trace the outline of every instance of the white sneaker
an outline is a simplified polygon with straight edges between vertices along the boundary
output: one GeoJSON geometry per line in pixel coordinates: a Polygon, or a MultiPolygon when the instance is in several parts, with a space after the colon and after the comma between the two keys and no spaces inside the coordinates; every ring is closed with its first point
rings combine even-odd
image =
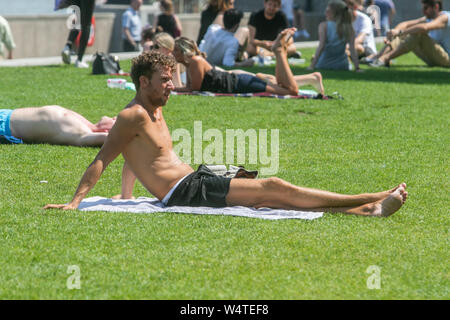
{"type": "Polygon", "coordinates": [[[71,51],[69,47],[66,45],[63,49],[61,53],[62,59],[65,64],[70,64],[71,60],[71,56],[70,55],[71,51]]]}
{"type": "Polygon", "coordinates": [[[75,67],[80,68],[89,68],[89,65],[86,63],[82,61],[76,60],[75,65],[75,67]]]}

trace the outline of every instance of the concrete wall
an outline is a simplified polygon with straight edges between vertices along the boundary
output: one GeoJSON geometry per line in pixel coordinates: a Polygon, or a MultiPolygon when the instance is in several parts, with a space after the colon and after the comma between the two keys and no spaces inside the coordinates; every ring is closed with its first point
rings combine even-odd
{"type": "MultiPolygon", "coordinates": [[[[17,47],[14,51],[14,58],[58,56],[66,41],[68,33],[66,22],[68,15],[32,15],[16,16],[10,15],[4,17],[9,21],[17,47]]],[[[96,51],[113,52],[122,52],[122,40],[121,15],[127,9],[129,5],[104,5],[97,6],[95,11],[96,23],[96,40],[93,47],[88,47],[86,53],[92,53],[96,51]]],[[[420,0],[395,0],[397,11],[394,25],[401,21],[422,16],[420,0]]],[[[307,13],[307,29],[311,35],[310,40],[317,40],[317,25],[325,19],[323,13],[329,0],[313,0],[313,11],[307,13]]],[[[200,14],[178,14],[183,26],[183,35],[196,40],[200,26],[200,14]]],[[[153,5],[144,5],[141,9],[141,18],[144,25],[148,24],[152,25],[154,16],[159,13],[157,2],[153,5]]],[[[262,8],[263,0],[236,0],[236,7],[241,9],[252,8],[262,8]]],[[[450,0],[443,0],[444,9],[450,10],[450,0]]],[[[248,11],[241,25],[247,25],[250,13],[248,11]]],[[[297,3],[303,7],[305,0],[298,0],[297,3]]]]}
{"type": "MultiPolygon", "coordinates": [[[[66,42],[69,31],[66,25],[67,15],[38,15],[12,16],[5,16],[9,23],[11,28],[16,46],[13,53],[14,58],[44,57],[55,56],[59,56],[66,42]]],[[[96,13],[96,27],[95,42],[93,46],[86,49],[86,53],[93,53],[96,51],[108,51],[110,39],[111,39],[112,28],[115,16],[109,13],[96,13]]]]}

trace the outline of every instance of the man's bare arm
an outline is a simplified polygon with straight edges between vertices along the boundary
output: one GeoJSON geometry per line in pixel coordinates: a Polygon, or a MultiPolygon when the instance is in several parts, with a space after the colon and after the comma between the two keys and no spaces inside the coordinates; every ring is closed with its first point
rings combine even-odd
{"type": "Polygon", "coordinates": [[[432,30],[441,29],[445,28],[448,22],[448,16],[446,15],[440,15],[440,16],[430,22],[417,24],[418,25],[411,26],[402,32],[402,34],[421,33],[423,33],[428,32],[432,30]]]}
{"type": "Polygon", "coordinates": [[[49,209],[54,208],[66,210],[76,209],[89,192],[95,185],[108,165],[119,155],[129,142],[136,135],[140,120],[135,111],[130,109],[124,109],[119,115],[115,124],[111,130],[103,146],[92,163],[89,166],[83,175],[78,187],[72,200],[69,204],[49,204],[44,207],[44,209],[49,209]]]}
{"type": "Polygon", "coordinates": [[[126,28],[125,26],[124,30],[123,30],[128,40],[132,45],[136,47],[136,45],[137,45],[130,32],[129,28],[126,28]]]}
{"type": "Polygon", "coordinates": [[[122,169],[122,181],[121,194],[112,197],[112,199],[134,199],[133,195],[133,191],[136,179],[136,177],[126,161],[125,162],[122,169]]]}
{"type": "Polygon", "coordinates": [[[255,38],[256,32],[256,28],[253,26],[250,25],[248,26],[249,30],[249,43],[256,47],[260,47],[264,48],[268,50],[271,50],[272,44],[273,46],[274,41],[270,41],[260,40],[255,38]]]}
{"type": "Polygon", "coordinates": [[[422,24],[426,22],[426,17],[423,17],[418,19],[406,21],[400,23],[394,28],[387,32],[387,37],[390,41],[409,28],[410,28],[419,24],[422,24]]]}

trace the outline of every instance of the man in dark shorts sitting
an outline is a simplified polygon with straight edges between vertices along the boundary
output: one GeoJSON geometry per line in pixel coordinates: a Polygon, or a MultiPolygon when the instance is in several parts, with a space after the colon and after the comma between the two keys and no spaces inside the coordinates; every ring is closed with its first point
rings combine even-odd
{"type": "Polygon", "coordinates": [[[389,216],[401,208],[407,197],[406,187],[403,183],[392,189],[383,192],[354,195],[346,195],[295,186],[279,178],[255,179],[233,179],[217,176],[203,166],[196,171],[179,159],[173,149],[171,136],[163,116],[163,107],[167,102],[173,89],[172,74],[176,68],[174,58],[154,51],[143,53],[132,61],[131,76],[137,90],[135,98],[120,113],[103,146],[84,174],[72,200],[69,204],[48,204],[44,208],[76,209],[82,200],[95,185],[106,168],[121,153],[125,160],[122,198],[130,198],[136,176],[149,192],[168,205],[221,207],[226,206],[245,206],[258,208],[263,207],[348,213],[369,216],[389,216]]]}

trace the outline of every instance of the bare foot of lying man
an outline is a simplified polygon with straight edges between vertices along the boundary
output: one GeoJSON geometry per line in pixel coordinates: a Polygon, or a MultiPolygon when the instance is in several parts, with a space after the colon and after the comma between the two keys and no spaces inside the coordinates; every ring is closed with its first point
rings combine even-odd
{"type": "Polygon", "coordinates": [[[173,58],[155,51],[150,51],[142,54],[132,60],[131,76],[137,89],[135,98],[120,112],[115,123],[106,139],[105,143],[83,175],[72,200],[69,204],[48,204],[44,208],[76,209],[89,192],[95,185],[108,165],[121,154],[125,160],[122,179],[122,198],[130,198],[137,177],[144,187],[167,206],[192,206],[222,207],[231,206],[265,207],[288,209],[294,208],[316,211],[339,212],[367,216],[388,216],[399,210],[406,200],[406,185],[402,184],[390,190],[376,193],[366,193],[355,195],[347,195],[321,190],[296,186],[276,177],[264,179],[234,179],[218,176],[202,165],[195,171],[191,166],[182,162],[174,152],[171,137],[163,115],[163,108],[167,103],[174,88],[172,78],[176,63],[173,58]]]}
{"type": "Polygon", "coordinates": [[[71,110],[55,105],[30,108],[6,109],[0,110],[0,128],[6,128],[0,131],[0,135],[20,139],[27,143],[43,143],[78,146],[102,146],[107,136],[109,131],[114,125],[116,118],[102,117],[98,123],[94,124],[79,114],[71,110]]]}

